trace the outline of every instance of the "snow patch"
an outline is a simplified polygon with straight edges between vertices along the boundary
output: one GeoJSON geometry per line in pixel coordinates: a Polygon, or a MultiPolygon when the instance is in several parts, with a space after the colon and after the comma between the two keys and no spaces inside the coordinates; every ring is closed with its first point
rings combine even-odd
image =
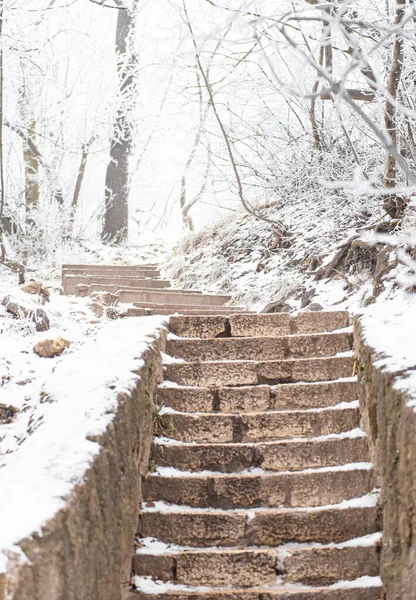
{"type": "Polygon", "coordinates": [[[344,589],[363,588],[382,587],[382,582],[380,577],[364,576],[352,581],[340,581],[336,583],[329,586],[330,589],[344,589]]]}
{"type": "Polygon", "coordinates": [[[340,503],[329,505],[310,507],[280,507],[276,508],[262,507],[251,509],[240,508],[236,509],[231,509],[203,508],[172,504],[162,501],[153,502],[149,507],[146,502],[142,502],[142,511],[145,513],[157,513],[172,514],[176,513],[211,514],[223,515],[230,514],[244,514],[251,519],[258,513],[266,512],[280,514],[280,513],[307,512],[316,512],[330,510],[343,510],[351,508],[371,508],[376,506],[379,498],[379,490],[373,490],[372,492],[361,497],[345,500],[340,503]]]}
{"type": "Polygon", "coordinates": [[[416,321],[414,317],[415,313],[415,296],[410,294],[402,294],[389,303],[376,304],[370,307],[366,313],[361,319],[365,341],[376,350],[379,356],[375,363],[376,367],[392,373],[399,373],[394,385],[397,390],[407,391],[412,397],[407,404],[416,410],[416,321]]]}
{"type": "Polygon", "coordinates": [[[175,364],[180,363],[185,363],[186,361],[182,359],[178,358],[171,357],[171,356],[167,354],[162,352],[162,361],[163,365],[175,364]]]}
{"type": "Polygon", "coordinates": [[[369,462],[361,462],[359,463],[348,463],[340,465],[328,467],[312,468],[294,471],[275,471],[265,470],[259,467],[252,467],[241,471],[228,473],[217,471],[202,470],[200,471],[190,471],[182,470],[172,467],[166,467],[160,466],[156,470],[151,476],[158,476],[166,478],[210,477],[227,478],[239,478],[247,476],[261,476],[270,477],[284,475],[291,475],[296,476],[308,473],[322,473],[346,471],[359,470],[369,470],[373,468],[373,464],[369,462]]]}
{"type": "Polygon", "coordinates": [[[137,372],[143,365],[143,354],[160,335],[160,330],[166,322],[163,317],[147,317],[115,321],[105,326],[75,352],[51,364],[55,367],[42,388],[45,400],[39,405],[37,427],[18,449],[7,456],[6,466],[0,472],[0,573],[7,569],[7,559],[4,552],[11,549],[21,540],[36,532],[41,533],[42,528],[66,503],[68,496],[76,485],[81,484],[84,474],[101,447],[90,438],[104,432],[116,411],[118,394],[131,391],[137,384],[138,378],[137,372]]]}
{"type": "Polygon", "coordinates": [[[133,584],[136,590],[144,593],[158,595],[170,592],[190,591],[197,592],[210,592],[213,588],[201,586],[197,587],[193,587],[185,585],[168,582],[164,582],[160,580],[154,580],[149,577],[141,577],[137,576],[133,578],[133,584]]]}

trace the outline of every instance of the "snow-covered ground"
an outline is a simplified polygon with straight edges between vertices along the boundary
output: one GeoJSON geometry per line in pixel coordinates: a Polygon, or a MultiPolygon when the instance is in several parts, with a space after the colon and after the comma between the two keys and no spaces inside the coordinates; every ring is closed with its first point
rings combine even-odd
{"type": "MultiPolygon", "coordinates": [[[[36,297],[22,292],[16,284],[16,275],[0,267],[0,506],[0,574],[7,566],[6,550],[20,551],[16,546],[20,540],[36,532],[65,504],[65,498],[80,481],[98,449],[98,444],[87,440],[88,436],[102,432],[111,418],[118,393],[133,386],[138,377],[131,372],[141,367],[141,357],[165,321],[163,317],[150,317],[112,321],[104,316],[98,319],[88,306],[90,299],[64,296],[60,293],[61,278],[59,269],[52,265],[34,266],[28,277],[44,284],[51,293],[50,301],[43,306],[50,320],[50,330],[38,333],[30,319],[15,319],[1,303],[5,294],[11,294],[23,304],[36,305],[36,297]],[[39,340],[54,339],[59,336],[72,343],[61,356],[54,358],[41,358],[32,349],[39,340]],[[1,420],[5,413],[1,406],[13,408],[5,414],[14,418],[1,420]]],[[[91,250],[80,249],[77,254],[62,256],[62,261],[86,263],[127,263],[156,262],[162,253],[158,247],[132,248],[103,250],[98,258],[98,248],[92,246],[91,250]]]]}

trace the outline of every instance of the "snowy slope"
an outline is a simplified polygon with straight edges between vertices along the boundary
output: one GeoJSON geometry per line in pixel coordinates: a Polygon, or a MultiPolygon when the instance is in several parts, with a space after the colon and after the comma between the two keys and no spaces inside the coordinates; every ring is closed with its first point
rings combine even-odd
{"type": "MultiPolygon", "coordinates": [[[[116,321],[104,326],[85,343],[70,355],[56,360],[49,365],[49,359],[43,359],[49,370],[42,364],[33,364],[37,377],[37,384],[28,388],[24,407],[30,410],[22,412],[14,423],[6,427],[5,435],[2,442],[2,467],[0,471],[0,506],[7,510],[0,510],[0,572],[5,570],[8,561],[2,551],[13,549],[20,540],[36,532],[65,505],[65,499],[74,487],[82,481],[85,472],[99,449],[99,445],[86,438],[103,432],[113,416],[118,393],[132,389],[136,385],[138,376],[132,372],[139,369],[143,363],[141,356],[158,335],[165,321],[162,317],[146,317],[142,318],[116,321]],[[20,444],[14,444],[17,436],[20,444]]],[[[13,396],[3,393],[2,399],[14,400],[13,396]]]]}

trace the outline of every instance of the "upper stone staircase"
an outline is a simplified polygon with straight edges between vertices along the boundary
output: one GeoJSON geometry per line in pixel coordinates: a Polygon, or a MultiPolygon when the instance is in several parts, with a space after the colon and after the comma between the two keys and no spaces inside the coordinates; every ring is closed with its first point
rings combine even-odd
{"type": "Polygon", "coordinates": [[[65,264],[62,268],[62,275],[63,291],[65,295],[88,296],[95,297],[100,294],[108,292],[114,295],[120,302],[132,304],[133,308],[128,309],[128,316],[140,316],[156,314],[163,315],[178,313],[185,315],[215,315],[219,314],[226,315],[245,312],[245,309],[237,306],[224,306],[231,300],[231,296],[206,294],[200,292],[185,290],[171,289],[169,281],[161,279],[159,269],[156,265],[148,264],[133,266],[87,265],[65,264]]]}

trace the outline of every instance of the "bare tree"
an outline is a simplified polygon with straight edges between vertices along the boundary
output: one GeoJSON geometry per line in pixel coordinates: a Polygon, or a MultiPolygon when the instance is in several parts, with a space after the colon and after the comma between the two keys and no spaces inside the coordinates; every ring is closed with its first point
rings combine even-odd
{"type": "Polygon", "coordinates": [[[105,204],[104,223],[102,233],[102,239],[105,243],[114,244],[119,244],[127,239],[128,231],[129,168],[131,153],[133,146],[133,109],[137,92],[136,85],[136,78],[137,56],[134,48],[137,11],[136,1],[130,7],[120,2],[117,21],[115,46],[116,50],[119,87],[119,104],[116,114],[110,148],[110,161],[107,168],[105,184],[105,204]]]}
{"type": "Polygon", "coordinates": [[[90,148],[93,143],[95,138],[94,139],[94,135],[87,143],[82,145],[82,152],[81,159],[72,199],[68,223],[69,235],[73,234],[72,233],[73,225],[78,207],[81,194],[81,191],[85,175],[88,159],[90,148]]]}
{"type": "MultiPolygon", "coordinates": [[[[387,93],[385,112],[385,124],[386,130],[390,137],[393,146],[397,151],[398,147],[398,134],[397,111],[396,106],[399,95],[399,88],[404,66],[405,46],[405,41],[402,29],[406,6],[406,0],[396,0],[394,23],[396,28],[394,39],[391,67],[387,84],[387,93]]],[[[390,151],[387,156],[387,161],[384,181],[384,185],[390,189],[395,187],[397,182],[397,161],[395,156],[390,151]]],[[[385,198],[384,205],[385,210],[390,216],[394,217],[398,216],[403,207],[403,202],[394,194],[385,198]]]]}

